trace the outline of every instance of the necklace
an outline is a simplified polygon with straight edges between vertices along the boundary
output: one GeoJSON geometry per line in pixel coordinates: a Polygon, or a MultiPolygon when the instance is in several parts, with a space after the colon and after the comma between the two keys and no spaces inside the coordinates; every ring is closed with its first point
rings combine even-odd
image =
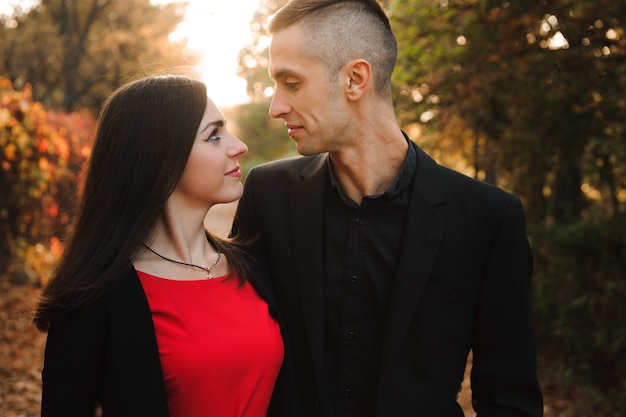
{"type": "Polygon", "coordinates": [[[171,259],[164,256],[158,253],[151,248],[149,246],[142,242],[143,246],[147,248],[148,250],[164,260],[178,264],[192,267],[200,269],[206,271],[207,274],[206,278],[211,279],[215,278],[211,274],[212,268],[218,263],[221,258],[221,253],[220,249],[216,245],[217,251],[217,257],[215,261],[208,267],[204,267],[197,265],[183,262],[171,259]]]}

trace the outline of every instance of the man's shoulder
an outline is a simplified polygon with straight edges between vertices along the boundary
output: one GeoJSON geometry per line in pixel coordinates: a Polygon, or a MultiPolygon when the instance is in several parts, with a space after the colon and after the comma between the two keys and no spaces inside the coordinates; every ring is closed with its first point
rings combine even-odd
{"type": "Polygon", "coordinates": [[[464,198],[474,199],[474,198],[503,200],[508,201],[515,196],[496,185],[471,177],[465,173],[456,170],[450,167],[439,164],[422,150],[419,154],[418,171],[417,177],[418,184],[418,188],[428,190],[438,195],[445,194],[446,199],[464,198]]]}

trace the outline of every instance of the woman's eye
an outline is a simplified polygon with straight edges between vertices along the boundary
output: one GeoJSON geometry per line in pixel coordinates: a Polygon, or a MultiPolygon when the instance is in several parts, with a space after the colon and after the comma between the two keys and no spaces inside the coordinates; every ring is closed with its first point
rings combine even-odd
{"type": "Polygon", "coordinates": [[[218,129],[214,129],[216,130],[213,130],[207,139],[207,141],[216,141],[221,139],[221,138],[218,134],[218,129]]]}

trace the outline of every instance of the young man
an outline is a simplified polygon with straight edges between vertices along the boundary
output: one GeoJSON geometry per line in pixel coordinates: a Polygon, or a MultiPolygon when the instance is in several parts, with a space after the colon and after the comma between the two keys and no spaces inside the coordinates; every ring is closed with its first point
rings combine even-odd
{"type": "Polygon", "coordinates": [[[542,397],[536,376],[536,362],[529,297],[532,262],[520,199],[438,165],[401,131],[394,114],[390,80],[398,48],[387,18],[376,1],[293,0],[277,13],[270,24],[270,74],[276,85],[270,115],[283,120],[302,157],[268,163],[250,171],[232,231],[256,239],[254,254],[268,268],[295,359],[296,389],[304,416],[413,416],[460,417],[464,415],[456,400],[469,350],[473,350],[472,391],[474,406],[479,416],[542,416],[542,397]]]}

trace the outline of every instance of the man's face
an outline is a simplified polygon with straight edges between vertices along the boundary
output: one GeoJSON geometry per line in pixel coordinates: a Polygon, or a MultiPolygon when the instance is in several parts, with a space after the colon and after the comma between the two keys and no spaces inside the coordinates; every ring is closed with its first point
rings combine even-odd
{"type": "Polygon", "coordinates": [[[270,116],[284,119],[289,135],[296,143],[298,152],[303,155],[309,155],[338,150],[351,118],[347,101],[341,90],[341,76],[337,82],[330,82],[326,64],[314,59],[302,48],[303,34],[298,24],[273,34],[270,46],[270,59],[269,72],[276,85],[270,108],[270,116]]]}

